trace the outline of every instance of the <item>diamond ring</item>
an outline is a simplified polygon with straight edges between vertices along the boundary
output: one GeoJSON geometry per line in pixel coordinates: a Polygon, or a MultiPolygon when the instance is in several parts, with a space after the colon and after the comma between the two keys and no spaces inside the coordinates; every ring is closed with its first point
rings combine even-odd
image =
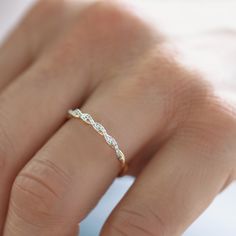
{"type": "Polygon", "coordinates": [[[92,116],[91,115],[87,113],[83,113],[80,109],[76,108],[78,109],[70,110],[68,112],[69,118],[75,118],[80,119],[86,123],[92,126],[96,132],[103,136],[106,142],[111,148],[115,150],[116,156],[120,163],[122,168],[119,174],[119,176],[122,176],[126,172],[128,167],[126,162],[126,158],[122,151],[120,149],[117,142],[112,136],[108,134],[105,128],[99,123],[93,120],[92,116]]]}

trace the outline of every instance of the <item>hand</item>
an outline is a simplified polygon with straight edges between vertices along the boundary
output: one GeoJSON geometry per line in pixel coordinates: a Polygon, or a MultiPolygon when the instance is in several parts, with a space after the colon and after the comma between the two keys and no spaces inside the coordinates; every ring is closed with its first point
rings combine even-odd
{"type": "Polygon", "coordinates": [[[137,177],[134,184],[110,216],[102,231],[101,236],[136,235],[180,235],[206,208],[218,193],[231,183],[235,178],[236,161],[235,157],[236,119],[235,108],[220,97],[219,90],[214,81],[200,72],[193,74],[168,47],[169,41],[158,32],[154,25],[148,24],[129,8],[109,2],[85,3],[54,0],[56,1],[42,1],[32,9],[19,26],[0,50],[0,145],[0,228],[4,236],[59,235],[77,235],[77,225],[93,208],[120,171],[120,164],[115,158],[115,153],[90,127],[75,119],[66,120],[67,109],[79,107],[105,126],[111,135],[115,137],[126,156],[129,166],[129,174],[137,177]]]}

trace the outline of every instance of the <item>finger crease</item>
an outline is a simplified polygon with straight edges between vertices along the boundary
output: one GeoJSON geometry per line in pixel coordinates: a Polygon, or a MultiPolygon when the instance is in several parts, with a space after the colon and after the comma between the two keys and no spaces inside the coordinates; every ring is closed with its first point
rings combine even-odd
{"type": "Polygon", "coordinates": [[[59,198],[61,197],[47,184],[43,181],[36,177],[31,174],[26,173],[22,173],[21,175],[22,177],[26,177],[31,179],[35,181],[44,187],[51,193],[56,197],[59,198]]]}
{"type": "Polygon", "coordinates": [[[129,226],[131,226],[141,231],[150,236],[155,236],[153,233],[147,230],[142,227],[139,226],[139,225],[129,222],[128,221],[129,226]]]}
{"type": "Polygon", "coordinates": [[[46,164],[56,172],[59,176],[63,175],[65,177],[64,180],[66,180],[67,183],[70,183],[70,180],[71,178],[68,173],[67,173],[56,165],[51,161],[46,159],[42,160],[38,159],[33,160],[39,163],[39,164],[44,165],[46,164]]]}

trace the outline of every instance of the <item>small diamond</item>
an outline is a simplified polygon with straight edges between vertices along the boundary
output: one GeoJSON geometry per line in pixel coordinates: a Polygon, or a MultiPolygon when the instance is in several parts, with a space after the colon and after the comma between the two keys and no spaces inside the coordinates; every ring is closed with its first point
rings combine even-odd
{"type": "Polygon", "coordinates": [[[93,119],[90,119],[90,123],[93,127],[96,123],[93,119]]]}
{"type": "Polygon", "coordinates": [[[82,112],[78,109],[74,109],[76,110],[69,110],[68,113],[70,116],[78,118],[82,115],[82,112]]]}
{"type": "Polygon", "coordinates": [[[79,109],[75,109],[74,112],[79,118],[82,114],[82,113],[79,109]]]}
{"type": "Polygon", "coordinates": [[[117,146],[117,143],[115,139],[109,135],[108,134],[104,136],[107,143],[114,148],[117,146]]]}
{"type": "Polygon", "coordinates": [[[78,118],[76,117],[79,117],[75,111],[73,110],[69,110],[68,113],[70,116],[78,118]]]}
{"type": "Polygon", "coordinates": [[[95,123],[93,127],[94,127],[94,128],[98,133],[103,134],[104,131],[105,133],[105,128],[99,123],[95,123]]]}
{"type": "Polygon", "coordinates": [[[89,114],[85,113],[80,116],[83,121],[89,124],[90,124],[94,121],[93,120],[92,118],[89,114]]]}

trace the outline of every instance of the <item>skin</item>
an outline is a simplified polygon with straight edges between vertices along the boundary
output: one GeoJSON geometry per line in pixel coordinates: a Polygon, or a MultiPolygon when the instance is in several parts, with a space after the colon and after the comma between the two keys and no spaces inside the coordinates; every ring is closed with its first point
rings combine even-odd
{"type": "MultiPolygon", "coordinates": [[[[39,3],[30,11],[0,50],[0,210],[0,230],[3,236],[44,235],[71,236],[77,234],[78,224],[94,207],[120,171],[120,166],[113,151],[90,127],[75,119],[66,120],[67,109],[81,107],[82,111],[90,113],[95,119],[103,124],[112,136],[116,138],[122,151],[126,154],[129,165],[128,174],[137,177],[134,184],[111,214],[100,235],[107,236],[136,235],[140,236],[153,235],[174,236],[181,235],[188,226],[204,211],[218,193],[230,184],[235,178],[236,158],[236,118],[234,104],[221,95],[221,87],[216,80],[199,68],[193,72],[168,45],[172,43],[168,36],[163,36],[153,23],[148,23],[126,6],[117,3],[105,1],[87,3],[71,1],[45,0],[39,3]]],[[[232,85],[225,81],[224,94],[233,93],[232,85]]]]}

